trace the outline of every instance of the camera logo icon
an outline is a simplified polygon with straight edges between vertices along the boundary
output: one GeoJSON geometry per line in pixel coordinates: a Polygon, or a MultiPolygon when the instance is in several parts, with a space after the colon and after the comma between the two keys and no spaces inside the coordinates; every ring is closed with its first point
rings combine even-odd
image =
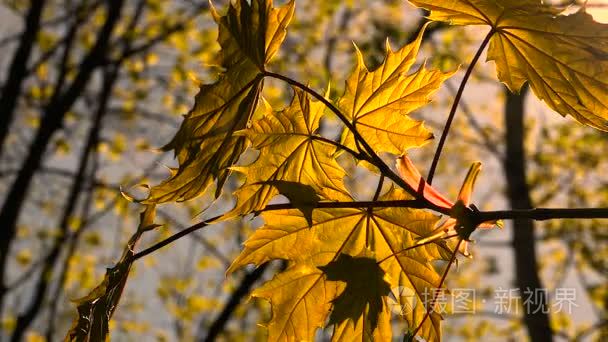
{"type": "Polygon", "coordinates": [[[416,293],[413,289],[406,287],[400,286],[398,287],[392,288],[387,300],[388,305],[391,311],[396,314],[403,316],[413,313],[417,303],[418,302],[416,293]]]}

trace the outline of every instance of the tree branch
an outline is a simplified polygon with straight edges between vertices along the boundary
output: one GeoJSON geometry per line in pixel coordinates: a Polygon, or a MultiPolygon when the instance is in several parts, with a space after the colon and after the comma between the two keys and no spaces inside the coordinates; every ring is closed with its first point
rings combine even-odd
{"type": "Polygon", "coordinates": [[[497,220],[529,219],[539,221],[558,219],[608,219],[608,208],[534,208],[532,209],[518,209],[495,211],[480,211],[475,214],[477,220],[481,222],[497,220]]]}
{"type": "MultiPolygon", "coordinates": [[[[61,127],[64,116],[74,103],[82,90],[87,84],[91,77],[94,70],[107,52],[107,47],[114,29],[120,18],[124,0],[118,0],[108,3],[106,20],[92,49],[83,59],[78,73],[68,89],[62,95],[58,89],[44,110],[41,123],[22,165],[19,174],[9,189],[0,213],[0,221],[5,226],[0,233],[0,281],[2,281],[6,272],[6,264],[10,245],[15,235],[17,221],[33,178],[40,166],[44,152],[55,131],[61,127]]],[[[0,295],[0,305],[5,291],[1,288],[0,295]]]]}
{"type": "MultiPolygon", "coordinates": [[[[608,208],[555,209],[537,208],[538,209],[522,210],[488,211],[470,211],[470,219],[478,224],[488,221],[503,219],[526,218],[536,220],[542,220],[572,218],[608,218],[608,208]]],[[[368,201],[338,202],[321,202],[316,204],[316,209],[331,208],[393,208],[398,207],[403,208],[426,209],[426,201],[415,200],[368,201]]],[[[136,260],[139,259],[158,250],[191,233],[215,223],[219,222],[223,219],[223,215],[219,215],[191,226],[135,254],[132,259],[136,260]]],[[[272,204],[255,213],[257,215],[262,212],[275,210],[296,209],[291,203],[285,203],[281,204],[272,204]]]]}

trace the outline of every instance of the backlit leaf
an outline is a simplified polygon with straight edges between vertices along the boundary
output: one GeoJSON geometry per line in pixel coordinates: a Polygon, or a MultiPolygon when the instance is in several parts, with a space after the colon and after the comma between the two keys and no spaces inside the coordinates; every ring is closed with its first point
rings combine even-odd
{"type": "MultiPolygon", "coordinates": [[[[339,107],[374,150],[378,152],[387,152],[399,155],[405,152],[410,148],[423,145],[434,137],[424,126],[422,122],[410,118],[408,114],[429,102],[429,98],[451,74],[433,70],[427,70],[423,64],[415,72],[408,74],[412,66],[415,62],[422,39],[423,29],[417,39],[413,42],[396,51],[392,50],[387,39],[385,60],[375,71],[369,71],[365,64],[361,53],[357,48],[357,64],[354,71],[347,80],[345,93],[339,101],[339,107]]],[[[345,130],[342,138],[343,144],[353,149],[357,148],[351,131],[345,130]]]]}
{"type": "MultiPolygon", "coordinates": [[[[258,230],[246,241],[244,250],[229,268],[228,273],[250,263],[259,265],[276,258],[292,261],[292,267],[262,287],[277,289],[280,285],[283,291],[255,291],[254,295],[269,299],[273,308],[273,317],[268,326],[271,340],[307,340],[329,315],[329,310],[319,311],[321,307],[333,302],[333,312],[336,334],[344,339],[355,335],[366,341],[372,336],[390,337],[390,312],[384,304],[388,295],[382,288],[382,282],[377,275],[378,291],[361,292],[359,312],[342,312],[339,296],[346,296],[351,299],[356,294],[344,293],[345,289],[359,286],[356,277],[338,279],[337,274],[319,272],[310,266],[316,266],[328,272],[336,262],[343,264],[350,256],[365,264],[360,257],[371,258],[379,266],[378,272],[372,271],[367,273],[381,274],[391,287],[402,287],[411,289],[416,295],[419,303],[423,303],[425,291],[439,287],[440,277],[431,264],[433,260],[450,258],[450,251],[442,241],[408,249],[416,244],[416,240],[432,233],[439,218],[423,210],[403,208],[351,208],[314,209],[311,227],[298,209],[262,212],[266,225],[258,230]],[[308,265],[304,283],[302,272],[292,278],[294,283],[289,287],[282,285],[290,282],[290,275],[299,265],[308,265]],[[302,304],[316,301],[311,321],[301,317],[308,312],[302,304]],[[375,323],[375,327],[362,328],[360,320],[375,323]],[[346,285],[334,291],[335,282],[346,285]],[[330,286],[332,291],[321,292],[330,286]],[[371,296],[381,296],[381,298],[368,298],[371,296]],[[299,325],[299,329],[289,328],[299,325]],[[287,311],[291,316],[284,316],[287,311]]],[[[433,313],[431,318],[424,323],[420,331],[422,335],[432,339],[440,336],[439,316],[433,313]]],[[[422,304],[403,315],[411,328],[420,323],[426,311],[422,304]]],[[[380,200],[401,200],[412,198],[403,192],[393,189],[380,200]]]]}
{"type": "Polygon", "coordinates": [[[268,341],[313,341],[316,329],[324,326],[328,313],[331,309],[331,300],[336,297],[340,284],[323,281],[323,272],[312,264],[299,263],[290,267],[253,292],[252,296],[266,299],[271,303],[273,311],[271,320],[266,326],[269,332],[268,341]]]}
{"type": "Polygon", "coordinates": [[[431,10],[431,19],[450,22],[457,25],[489,25],[495,32],[491,37],[487,60],[493,60],[496,64],[498,77],[512,92],[518,92],[525,82],[529,82],[534,94],[551,108],[564,116],[570,115],[581,123],[606,131],[608,130],[608,25],[596,22],[582,9],[574,14],[563,15],[556,9],[537,0],[474,0],[446,1],[410,0],[413,4],[431,10]]]}
{"type": "Polygon", "coordinates": [[[269,201],[281,191],[276,182],[281,180],[284,186],[286,181],[299,183],[312,187],[323,199],[336,200],[349,199],[343,183],[345,172],[334,158],[335,146],[325,141],[319,140],[319,122],[325,110],[325,106],[319,102],[311,101],[309,96],[298,90],[294,90],[295,95],[290,106],[281,111],[267,115],[260,120],[253,123],[252,127],[239,133],[245,135],[260,152],[256,161],[248,166],[231,167],[247,176],[246,182],[235,194],[237,198],[237,204],[233,210],[234,214],[243,215],[264,208],[269,201]]]}
{"type": "Polygon", "coordinates": [[[229,167],[233,165],[247,146],[246,138],[242,136],[233,136],[233,133],[246,127],[255,110],[263,84],[262,74],[266,65],[276,53],[286,34],[286,28],[293,15],[294,7],[293,0],[280,8],[272,8],[272,0],[254,0],[250,3],[245,0],[231,1],[226,15],[221,16],[212,8],[214,17],[219,27],[218,41],[221,46],[220,64],[225,70],[216,83],[201,85],[199,93],[196,95],[194,108],[185,117],[179,130],[171,141],[163,149],[167,151],[173,150],[179,161],[179,168],[173,171],[171,178],[151,189],[150,195],[146,202],[160,202],[188,200],[201,194],[213,181],[217,179],[216,197],[220,192],[223,184],[229,174],[229,167]]]}

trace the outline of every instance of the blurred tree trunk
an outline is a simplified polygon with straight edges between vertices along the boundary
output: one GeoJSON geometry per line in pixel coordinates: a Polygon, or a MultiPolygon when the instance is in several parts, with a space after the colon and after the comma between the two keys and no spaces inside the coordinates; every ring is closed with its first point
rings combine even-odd
{"type": "MultiPolygon", "coordinates": [[[[524,113],[524,104],[527,87],[521,90],[521,94],[513,94],[506,89],[505,119],[506,133],[506,155],[503,166],[507,181],[507,193],[510,206],[514,209],[528,209],[533,207],[530,195],[530,191],[526,176],[526,157],[524,145],[525,140],[524,113]]],[[[534,231],[535,227],[534,221],[526,219],[514,219],[513,224],[513,249],[515,261],[515,279],[520,295],[524,298],[524,291],[534,291],[543,289],[538,272],[534,231]]],[[[533,304],[530,311],[524,308],[524,320],[530,339],[535,342],[552,341],[552,334],[549,322],[549,314],[539,310],[533,304]]],[[[546,295],[544,299],[533,298],[542,301],[536,305],[543,303],[547,308],[547,300],[546,295]]],[[[539,297],[545,293],[539,292],[539,297]]]]}
{"type": "Polygon", "coordinates": [[[27,65],[40,28],[40,21],[45,1],[43,0],[32,0],[31,5],[25,17],[24,30],[8,70],[9,74],[3,86],[0,96],[0,156],[2,154],[11,123],[13,121],[15,109],[17,105],[17,100],[21,91],[21,86],[27,75],[27,65]]]}
{"type": "Polygon", "coordinates": [[[211,342],[216,340],[225,329],[225,328],[233,314],[240,304],[243,298],[249,294],[252,287],[264,274],[269,265],[269,262],[258,267],[254,270],[246,274],[239,285],[231,295],[220,313],[207,330],[207,334],[204,338],[200,338],[200,342],[211,342]]]}
{"type": "MultiPolygon", "coordinates": [[[[113,31],[120,18],[124,0],[116,0],[107,3],[107,17],[94,45],[88,54],[83,58],[73,82],[62,93],[60,84],[55,88],[55,93],[43,111],[40,125],[38,130],[15,180],[11,186],[6,196],[5,201],[0,212],[0,279],[3,284],[7,266],[7,259],[10,245],[15,235],[18,217],[35,174],[41,165],[44,153],[54,133],[62,127],[65,115],[71,108],[88,84],[91,77],[96,68],[106,62],[106,56],[113,31]]],[[[0,289],[0,309],[6,291],[4,285],[0,289]]]]}
{"type": "MultiPolygon", "coordinates": [[[[99,105],[92,124],[87,135],[87,140],[81,152],[75,177],[70,189],[60,221],[58,225],[60,233],[57,238],[44,262],[39,278],[34,288],[30,303],[23,313],[18,316],[13,334],[12,341],[20,341],[31,324],[43,308],[43,303],[51,283],[54,279],[53,274],[62,249],[69,236],[69,221],[73,216],[80,197],[85,180],[87,166],[94,152],[94,148],[97,144],[101,130],[102,121],[105,115],[113,87],[117,77],[117,68],[113,67],[111,71],[105,72],[99,105]]],[[[56,314],[56,308],[51,308],[49,319],[49,331],[46,339],[50,341],[54,334],[53,323],[53,318],[56,314]]],[[[57,285],[60,289],[63,285],[63,275],[57,285]]],[[[58,272],[67,272],[64,268],[58,272]]]]}

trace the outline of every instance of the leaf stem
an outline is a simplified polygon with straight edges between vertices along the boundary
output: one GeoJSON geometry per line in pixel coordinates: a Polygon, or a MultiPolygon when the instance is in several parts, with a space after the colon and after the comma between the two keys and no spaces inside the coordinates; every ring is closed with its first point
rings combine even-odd
{"type": "MultiPolygon", "coordinates": [[[[317,92],[309,87],[295,80],[281,74],[276,73],[268,71],[265,71],[263,75],[269,77],[277,79],[283,81],[304,91],[312,96],[322,103],[333,112],[337,115],[339,119],[343,122],[348,129],[351,130],[357,139],[364,141],[356,130],[354,126],[343,113],[322,95],[317,92]]],[[[368,145],[365,142],[364,145],[368,145]]]]}
{"type": "Polygon", "coordinates": [[[468,67],[457,92],[444,128],[434,155],[427,179],[427,183],[431,184],[446,140],[457,109],[465,88],[474,68],[478,61],[483,51],[489,42],[494,33],[494,28],[485,37],[468,67]]]}
{"type": "Polygon", "coordinates": [[[375,202],[377,201],[380,195],[383,185],[385,177],[383,174],[382,174],[379,179],[377,187],[374,195],[373,200],[375,202]]]}
{"type": "Polygon", "coordinates": [[[358,159],[365,159],[365,157],[361,152],[357,152],[342,144],[333,140],[320,136],[316,135],[314,135],[310,136],[311,139],[320,141],[334,146],[338,149],[343,150],[358,159]]]}

